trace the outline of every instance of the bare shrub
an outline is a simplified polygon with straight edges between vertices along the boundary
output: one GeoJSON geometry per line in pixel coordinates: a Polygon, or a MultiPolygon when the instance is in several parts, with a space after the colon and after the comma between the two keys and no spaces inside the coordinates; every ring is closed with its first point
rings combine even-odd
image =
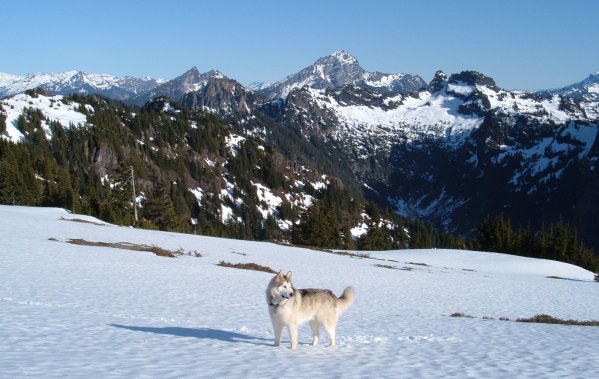
{"type": "Polygon", "coordinates": [[[159,256],[175,258],[176,257],[175,253],[169,250],[156,246],[152,246],[151,251],[152,252],[156,255],[159,256]]]}

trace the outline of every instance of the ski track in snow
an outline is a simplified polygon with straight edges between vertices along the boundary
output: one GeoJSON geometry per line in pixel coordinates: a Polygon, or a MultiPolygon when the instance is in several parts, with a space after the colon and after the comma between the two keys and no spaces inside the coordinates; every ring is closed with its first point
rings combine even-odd
{"type": "MultiPolygon", "coordinates": [[[[144,378],[217,377],[240,378],[298,377],[388,378],[395,377],[561,377],[594,378],[599,357],[599,328],[498,321],[498,317],[528,317],[540,313],[581,320],[599,319],[599,284],[594,282],[592,273],[568,264],[480,252],[436,250],[414,250],[370,253],[374,259],[360,259],[273,244],[231,240],[66,221],[59,218],[97,220],[56,209],[0,206],[0,233],[3,243],[0,248],[0,378],[144,378]],[[331,288],[338,296],[346,285],[355,286],[356,301],[338,321],[338,348],[311,347],[309,326],[300,327],[300,347],[291,352],[286,330],[283,337],[284,347],[271,347],[274,339],[263,292],[272,274],[218,267],[218,260],[256,263],[294,272],[296,287],[331,288]],[[164,258],[145,252],[65,244],[70,237],[93,241],[142,243],[166,248],[202,251],[203,257],[164,258]],[[385,264],[412,271],[383,268],[374,264],[385,264]],[[448,316],[455,312],[462,312],[474,318],[448,316]],[[551,274],[572,280],[549,279],[551,274]]],[[[328,344],[328,336],[322,331],[321,344],[328,344]]]]}

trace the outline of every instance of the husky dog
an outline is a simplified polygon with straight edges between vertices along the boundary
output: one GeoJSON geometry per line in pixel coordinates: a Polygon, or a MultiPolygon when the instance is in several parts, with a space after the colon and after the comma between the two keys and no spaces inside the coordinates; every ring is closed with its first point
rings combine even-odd
{"type": "Polygon", "coordinates": [[[285,325],[288,329],[291,342],[291,349],[296,349],[298,342],[298,325],[309,321],[313,334],[312,346],[317,346],[319,338],[319,328],[322,324],[330,337],[330,347],[336,347],[336,325],[339,315],[350,307],[354,297],[354,290],[350,287],[345,288],[342,295],[338,299],[329,289],[294,289],[292,283],[292,272],[283,275],[280,271],[270,282],[266,291],[266,299],[269,306],[269,311],[274,330],[275,338],[274,346],[280,346],[282,330],[285,325]]]}

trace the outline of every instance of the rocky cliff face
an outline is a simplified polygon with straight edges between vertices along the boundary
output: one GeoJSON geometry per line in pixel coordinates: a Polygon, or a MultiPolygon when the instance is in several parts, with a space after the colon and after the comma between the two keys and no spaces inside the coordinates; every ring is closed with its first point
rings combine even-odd
{"type": "Polygon", "coordinates": [[[252,91],[244,87],[239,83],[233,80],[224,78],[210,78],[199,90],[187,93],[181,99],[182,104],[191,109],[205,111],[227,118],[233,117],[242,118],[249,116],[256,108],[266,101],[266,99],[252,91]]]}

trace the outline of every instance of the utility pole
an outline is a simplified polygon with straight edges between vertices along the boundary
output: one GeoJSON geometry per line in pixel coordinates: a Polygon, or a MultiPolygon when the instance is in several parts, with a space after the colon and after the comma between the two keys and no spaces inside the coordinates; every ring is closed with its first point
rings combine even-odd
{"type": "Polygon", "coordinates": [[[136,195],[135,186],[134,171],[133,166],[130,166],[131,172],[131,177],[132,193],[132,197],[134,216],[134,222],[136,226],[138,222],[137,206],[136,205],[136,195]]]}

